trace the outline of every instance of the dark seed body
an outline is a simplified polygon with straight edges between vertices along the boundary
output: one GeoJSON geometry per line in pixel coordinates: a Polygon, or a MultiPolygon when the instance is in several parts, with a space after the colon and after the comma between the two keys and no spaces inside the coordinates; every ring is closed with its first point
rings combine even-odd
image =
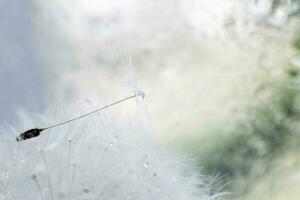
{"type": "Polygon", "coordinates": [[[33,128],[35,129],[31,129],[26,131],[18,136],[16,139],[18,141],[26,140],[31,138],[39,136],[40,134],[44,129],[43,129],[33,128]]]}

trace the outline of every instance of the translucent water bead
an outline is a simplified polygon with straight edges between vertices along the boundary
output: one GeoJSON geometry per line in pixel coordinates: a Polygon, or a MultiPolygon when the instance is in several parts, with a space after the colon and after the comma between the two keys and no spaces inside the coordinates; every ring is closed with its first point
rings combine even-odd
{"type": "Polygon", "coordinates": [[[143,91],[139,90],[136,92],[136,97],[141,100],[143,100],[145,97],[145,93],[143,91]]]}

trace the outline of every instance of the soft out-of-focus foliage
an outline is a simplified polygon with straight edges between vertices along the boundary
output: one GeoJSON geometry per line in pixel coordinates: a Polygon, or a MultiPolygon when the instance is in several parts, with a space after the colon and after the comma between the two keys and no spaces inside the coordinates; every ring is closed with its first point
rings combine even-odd
{"type": "Polygon", "coordinates": [[[208,160],[209,165],[208,169],[219,170],[213,166],[219,166],[220,171],[223,172],[233,175],[237,174],[246,175],[257,165],[257,161],[262,161],[269,164],[277,158],[284,150],[288,150],[291,145],[291,140],[298,136],[295,124],[299,123],[300,107],[298,100],[300,96],[298,89],[293,87],[294,82],[298,77],[299,70],[295,68],[287,68],[280,74],[286,77],[281,80],[277,80],[268,76],[266,80],[272,80],[262,84],[262,88],[259,89],[255,97],[255,105],[252,105],[247,108],[248,115],[245,120],[237,121],[235,127],[229,131],[229,135],[223,147],[225,151],[221,151],[221,149],[217,152],[223,152],[221,157],[225,156],[225,159],[208,160]]]}
{"type": "MultiPolygon", "coordinates": [[[[198,165],[203,167],[208,174],[217,173],[222,177],[219,184],[228,186],[234,191],[233,195],[238,199],[285,199],[284,194],[289,193],[287,188],[280,187],[280,182],[292,185],[292,177],[297,180],[297,172],[299,168],[299,159],[297,158],[299,153],[300,107],[300,92],[299,37],[297,33],[294,41],[290,44],[294,51],[293,57],[283,66],[279,66],[277,70],[270,68],[257,70],[257,75],[259,83],[255,91],[248,100],[247,106],[242,110],[243,114],[237,113],[233,113],[232,117],[224,120],[224,124],[215,124],[215,128],[207,130],[204,137],[188,141],[186,149],[198,159],[198,165]],[[283,195],[278,195],[281,191],[283,195]]],[[[295,189],[291,189],[293,192],[292,199],[297,199],[295,189]]]]}
{"type": "Polygon", "coordinates": [[[185,138],[186,144],[184,150],[193,154],[198,161],[196,164],[204,169],[208,174],[216,173],[221,176],[219,184],[224,185],[229,190],[233,191],[232,198],[243,199],[286,199],[286,195],[290,195],[290,199],[297,199],[297,187],[294,187],[295,182],[299,183],[298,177],[299,167],[299,156],[300,104],[300,70],[299,59],[300,41],[299,32],[296,28],[298,24],[299,5],[299,1],[272,1],[271,10],[266,21],[266,23],[280,12],[287,11],[287,24],[292,24],[296,25],[294,28],[295,36],[292,42],[287,41],[293,50],[292,56],[287,57],[287,61],[272,68],[257,68],[256,75],[255,92],[249,91],[249,97],[246,101],[244,108],[233,112],[231,117],[224,119],[223,123],[217,122],[210,127],[205,131],[201,130],[201,137],[189,140],[185,138]],[[282,185],[289,185],[287,188],[282,185]]]}

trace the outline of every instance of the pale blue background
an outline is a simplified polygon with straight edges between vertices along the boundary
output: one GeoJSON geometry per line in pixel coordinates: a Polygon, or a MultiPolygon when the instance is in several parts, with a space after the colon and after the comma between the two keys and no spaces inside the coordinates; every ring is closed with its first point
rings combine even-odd
{"type": "Polygon", "coordinates": [[[43,104],[43,88],[42,90],[43,81],[39,74],[38,60],[34,55],[34,41],[32,33],[31,10],[32,8],[29,0],[0,0],[0,116],[1,124],[8,122],[9,123],[14,123],[16,119],[16,110],[19,108],[26,109],[35,112],[42,110],[43,104]]]}

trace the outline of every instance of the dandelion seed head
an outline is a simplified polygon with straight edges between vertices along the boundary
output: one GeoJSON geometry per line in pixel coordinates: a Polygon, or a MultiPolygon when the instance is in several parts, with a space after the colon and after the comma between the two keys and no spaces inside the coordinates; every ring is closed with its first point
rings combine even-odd
{"type": "MultiPolygon", "coordinates": [[[[95,116],[69,125],[50,130],[45,134],[33,140],[27,140],[21,143],[11,140],[0,140],[1,149],[4,155],[0,163],[0,172],[7,175],[0,177],[6,192],[0,192],[0,199],[11,199],[20,200],[25,198],[30,199],[70,199],[74,200],[79,199],[123,199],[163,200],[168,199],[205,200],[210,198],[209,187],[182,159],[165,150],[157,149],[151,140],[147,136],[148,132],[147,127],[139,124],[139,120],[120,123],[121,119],[116,119],[108,113],[95,116]],[[198,184],[205,186],[199,190],[198,184]],[[173,181],[174,177],[177,181],[173,181]]],[[[49,121],[58,121],[64,116],[54,115],[50,108],[45,117],[35,118],[37,124],[43,124],[49,121]]],[[[31,124],[32,119],[29,113],[17,129],[21,129],[31,124]]],[[[140,97],[145,97],[143,92],[140,97]]]]}

